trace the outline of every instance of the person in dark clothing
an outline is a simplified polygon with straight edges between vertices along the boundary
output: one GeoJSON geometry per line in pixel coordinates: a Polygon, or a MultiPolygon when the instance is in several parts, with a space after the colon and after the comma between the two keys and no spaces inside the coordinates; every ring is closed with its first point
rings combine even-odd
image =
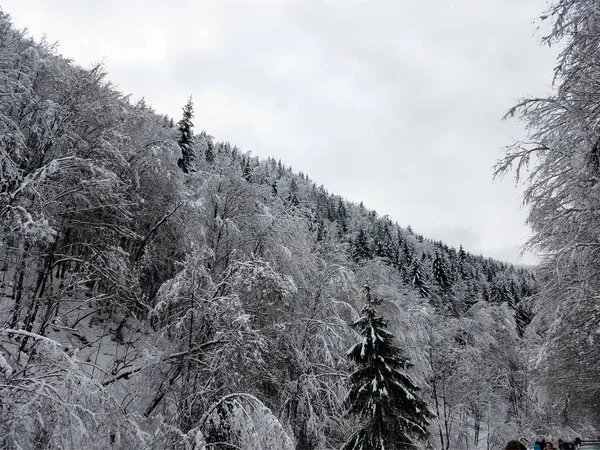
{"type": "Polygon", "coordinates": [[[577,442],[576,441],[572,442],[566,442],[560,439],[559,440],[559,450],[576,450],[577,446],[577,442]]]}
{"type": "Polygon", "coordinates": [[[527,450],[525,446],[520,442],[516,440],[512,440],[506,445],[505,450],[527,450]]]}

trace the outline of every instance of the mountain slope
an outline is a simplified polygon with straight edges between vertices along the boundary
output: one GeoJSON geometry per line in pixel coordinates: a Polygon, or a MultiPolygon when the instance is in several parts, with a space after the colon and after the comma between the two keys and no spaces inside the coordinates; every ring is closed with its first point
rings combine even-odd
{"type": "Polygon", "coordinates": [[[351,367],[344,354],[359,337],[347,325],[357,318],[362,305],[360,288],[367,283],[384,301],[382,309],[399,344],[415,364],[412,374],[437,418],[432,425],[430,441],[444,448],[460,448],[466,441],[477,445],[485,437],[492,447],[525,427],[527,382],[522,337],[531,314],[526,300],[535,290],[536,281],[529,271],[429,240],[365,208],[335,196],[273,159],[261,160],[201,132],[182,145],[181,133],[168,117],[158,115],[142,102],[133,105],[106,82],[101,66],[86,71],[54,54],[50,47],[27,38],[3,13],[0,17],[0,301],[0,438],[3,448],[183,448],[339,448],[357,426],[344,412],[345,379],[351,367]]]}

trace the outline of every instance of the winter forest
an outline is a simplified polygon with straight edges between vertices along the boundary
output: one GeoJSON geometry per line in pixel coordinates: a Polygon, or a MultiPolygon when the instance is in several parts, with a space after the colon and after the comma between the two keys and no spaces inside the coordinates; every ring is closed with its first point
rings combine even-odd
{"type": "Polygon", "coordinates": [[[89,449],[266,450],[503,449],[509,439],[597,437],[600,420],[600,302],[600,107],[596,93],[600,88],[600,10],[596,0],[556,0],[540,19],[550,30],[541,44],[560,46],[551,97],[524,99],[506,114],[523,122],[529,137],[499,153],[496,176],[516,177],[525,187],[524,201],[533,235],[528,246],[542,256],[537,267],[519,267],[430,239],[378,212],[340,197],[277,159],[262,159],[227,142],[218,142],[194,120],[194,98],[187,100],[180,117],[169,117],[116,91],[101,65],[85,69],[59,55],[46,41],[37,42],[11,24],[10,11],[0,12],[0,450],[89,449]]]}

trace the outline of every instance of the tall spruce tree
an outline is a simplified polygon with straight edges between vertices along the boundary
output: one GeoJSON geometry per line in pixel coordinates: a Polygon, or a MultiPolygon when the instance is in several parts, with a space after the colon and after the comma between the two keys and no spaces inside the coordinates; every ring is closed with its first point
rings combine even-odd
{"type": "Polygon", "coordinates": [[[252,181],[252,167],[250,161],[250,157],[245,157],[242,163],[242,176],[245,181],[250,182],[252,181]]]}
{"type": "Polygon", "coordinates": [[[419,293],[422,298],[426,298],[430,297],[430,288],[427,282],[427,274],[422,264],[416,256],[415,256],[412,261],[410,277],[411,277],[411,282],[414,288],[418,290],[419,293]]]}
{"type": "Polygon", "coordinates": [[[352,257],[355,262],[359,262],[362,260],[372,259],[372,252],[365,231],[361,228],[358,233],[357,237],[352,243],[351,251],[352,253],[352,257]]]}
{"type": "Polygon", "coordinates": [[[193,117],[193,103],[191,95],[183,109],[183,117],[178,123],[178,130],[180,134],[178,140],[178,144],[182,152],[182,156],[177,163],[181,170],[185,173],[189,173],[190,169],[191,163],[196,157],[193,145],[194,141],[193,128],[193,124],[191,120],[193,117]]]}
{"type": "Polygon", "coordinates": [[[337,212],[337,216],[336,218],[338,226],[338,237],[343,238],[348,231],[348,214],[343,200],[338,198],[337,212]]]}
{"type": "Polygon", "coordinates": [[[204,156],[205,156],[205,160],[211,165],[214,161],[215,157],[214,146],[212,138],[209,136],[207,136],[207,145],[204,156]]]}
{"type": "Polygon", "coordinates": [[[351,325],[356,330],[363,336],[362,341],[354,345],[347,353],[347,357],[358,366],[348,379],[349,391],[345,401],[348,413],[357,417],[362,421],[362,427],[343,445],[343,450],[395,450],[416,448],[415,441],[425,438],[431,414],[423,401],[417,397],[418,388],[406,372],[412,365],[402,353],[401,349],[394,345],[394,336],[386,330],[387,322],[383,317],[377,315],[375,307],[382,302],[373,295],[369,286],[365,286],[364,291],[366,302],[360,318],[351,325]]]}
{"type": "Polygon", "coordinates": [[[443,256],[436,251],[432,266],[433,276],[436,282],[440,287],[444,293],[448,293],[451,291],[452,285],[449,275],[448,266],[443,256]]]}

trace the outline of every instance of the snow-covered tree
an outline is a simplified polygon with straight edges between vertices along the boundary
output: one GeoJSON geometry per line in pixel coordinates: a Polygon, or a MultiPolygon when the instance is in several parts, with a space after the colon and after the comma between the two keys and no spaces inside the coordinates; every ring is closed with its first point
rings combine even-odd
{"type": "Polygon", "coordinates": [[[376,308],[381,302],[372,292],[367,284],[364,289],[366,303],[362,311],[363,315],[351,325],[362,337],[362,341],[352,346],[347,355],[358,367],[348,378],[349,391],[346,398],[348,413],[357,417],[360,423],[359,428],[344,445],[344,450],[377,450],[414,448],[416,441],[427,436],[427,429],[431,415],[426,405],[418,396],[418,388],[407,372],[412,365],[403,354],[402,350],[394,344],[394,337],[387,329],[387,321],[377,314],[376,308]]]}
{"type": "Polygon", "coordinates": [[[193,119],[193,103],[191,95],[183,108],[183,114],[182,119],[177,123],[178,127],[179,137],[177,141],[182,153],[182,157],[178,161],[178,165],[183,172],[188,173],[190,172],[192,161],[197,157],[194,148],[194,139],[192,117],[193,119]]]}
{"type": "Polygon", "coordinates": [[[498,165],[498,175],[512,170],[525,185],[524,202],[529,209],[527,221],[534,233],[527,246],[544,257],[538,271],[541,281],[541,291],[533,307],[536,316],[533,326],[537,334],[543,336],[535,364],[534,384],[537,388],[538,399],[545,409],[556,411],[556,420],[570,395],[570,405],[578,405],[567,415],[573,423],[583,423],[600,418],[596,405],[600,399],[598,378],[592,375],[600,370],[600,360],[592,349],[597,346],[597,337],[600,330],[600,310],[598,303],[600,292],[600,267],[597,262],[600,245],[600,220],[598,214],[600,207],[600,102],[597,94],[600,88],[600,10],[595,0],[556,0],[541,19],[551,23],[543,42],[560,47],[554,78],[554,91],[548,96],[524,99],[508,112],[507,117],[517,116],[526,124],[528,140],[511,145],[498,165]]]}
{"type": "Polygon", "coordinates": [[[436,282],[444,293],[450,292],[452,285],[449,275],[448,270],[448,266],[444,258],[440,253],[436,251],[432,266],[433,277],[436,282]]]}
{"type": "Polygon", "coordinates": [[[220,399],[208,408],[198,427],[206,442],[208,448],[222,450],[233,448],[253,450],[294,450],[294,442],[288,435],[277,418],[260,400],[252,395],[244,393],[232,393],[220,399]]]}
{"type": "Polygon", "coordinates": [[[352,257],[356,263],[366,259],[370,259],[372,256],[372,251],[365,232],[361,227],[356,238],[352,244],[352,257]]]}
{"type": "Polygon", "coordinates": [[[415,289],[417,289],[421,297],[426,298],[430,296],[430,288],[427,281],[427,277],[422,263],[416,256],[412,261],[410,271],[410,279],[412,284],[415,289]]]}

